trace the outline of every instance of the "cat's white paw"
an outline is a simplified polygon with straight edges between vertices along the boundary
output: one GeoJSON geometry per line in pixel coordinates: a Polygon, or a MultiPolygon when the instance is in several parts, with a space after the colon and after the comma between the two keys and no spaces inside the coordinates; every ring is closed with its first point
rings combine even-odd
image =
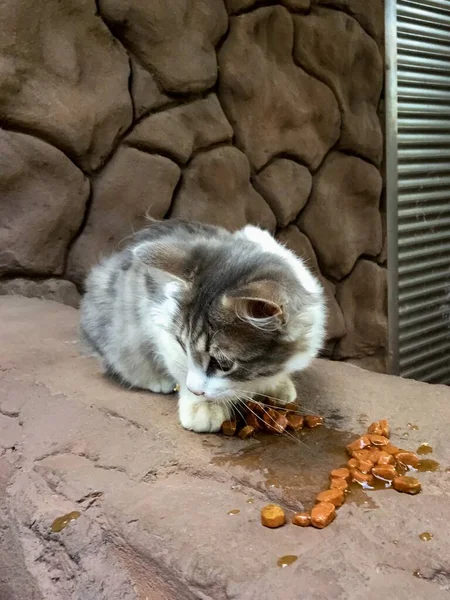
{"type": "Polygon", "coordinates": [[[176,383],[173,379],[168,376],[163,375],[159,375],[154,377],[148,382],[147,387],[150,391],[156,393],[169,394],[175,392],[176,383]]]}
{"type": "Polygon", "coordinates": [[[182,426],[186,429],[194,431],[198,433],[207,433],[219,431],[223,422],[230,419],[231,413],[230,409],[224,405],[211,402],[197,402],[193,403],[180,397],[179,408],[179,416],[182,426]]]}
{"type": "Polygon", "coordinates": [[[286,404],[294,401],[297,397],[297,392],[295,387],[290,377],[286,376],[279,379],[277,381],[273,386],[269,386],[269,388],[262,391],[262,393],[267,395],[275,399],[278,403],[282,404],[286,404]]]}

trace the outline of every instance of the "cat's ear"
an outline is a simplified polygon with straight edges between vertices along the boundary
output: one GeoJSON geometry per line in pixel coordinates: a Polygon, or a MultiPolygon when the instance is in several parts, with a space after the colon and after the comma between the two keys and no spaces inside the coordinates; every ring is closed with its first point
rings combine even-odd
{"type": "Polygon", "coordinates": [[[280,290],[277,282],[267,281],[259,281],[251,283],[243,288],[224,297],[223,302],[226,307],[234,311],[237,317],[242,320],[247,322],[256,328],[265,331],[277,331],[286,321],[286,317],[280,290]]]}
{"type": "Polygon", "coordinates": [[[169,243],[165,241],[157,242],[146,242],[136,246],[133,250],[134,256],[148,268],[152,273],[152,275],[162,283],[172,282],[176,281],[186,287],[189,285],[189,274],[187,268],[187,262],[188,248],[183,244],[169,243]]]}

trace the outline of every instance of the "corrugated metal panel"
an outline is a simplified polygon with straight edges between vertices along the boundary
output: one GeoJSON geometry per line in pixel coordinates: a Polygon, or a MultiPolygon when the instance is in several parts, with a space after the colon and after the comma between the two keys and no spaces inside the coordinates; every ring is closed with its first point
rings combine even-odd
{"type": "Polygon", "coordinates": [[[388,191],[388,242],[391,246],[390,259],[390,346],[393,371],[403,376],[436,383],[450,383],[450,0],[387,0],[386,7],[387,83],[388,126],[395,129],[387,136],[388,191]],[[389,184],[389,178],[397,177],[396,183],[389,184]]]}

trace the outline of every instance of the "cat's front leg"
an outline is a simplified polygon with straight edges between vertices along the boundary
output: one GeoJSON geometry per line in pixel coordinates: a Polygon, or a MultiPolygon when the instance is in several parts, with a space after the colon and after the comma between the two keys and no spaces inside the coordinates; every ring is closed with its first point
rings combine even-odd
{"type": "Polygon", "coordinates": [[[231,411],[229,407],[224,404],[205,400],[193,394],[186,389],[181,388],[179,399],[179,418],[181,423],[184,428],[199,433],[207,433],[219,431],[223,422],[230,419],[231,415],[231,411]]]}

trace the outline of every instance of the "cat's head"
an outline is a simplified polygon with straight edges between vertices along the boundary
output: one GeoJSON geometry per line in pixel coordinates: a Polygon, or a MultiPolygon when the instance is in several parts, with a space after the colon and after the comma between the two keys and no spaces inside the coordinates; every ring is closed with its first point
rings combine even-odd
{"type": "Polygon", "coordinates": [[[167,296],[176,307],[171,324],[172,333],[186,357],[187,364],[186,385],[194,393],[212,399],[244,395],[255,390],[256,384],[281,374],[302,370],[317,353],[323,341],[324,309],[322,289],[300,260],[280,246],[281,253],[265,252],[256,244],[236,234],[226,241],[209,240],[194,244],[166,241],[144,248],[140,257],[165,288],[167,296]],[[303,271],[305,275],[303,282],[301,276],[303,271]]]}

